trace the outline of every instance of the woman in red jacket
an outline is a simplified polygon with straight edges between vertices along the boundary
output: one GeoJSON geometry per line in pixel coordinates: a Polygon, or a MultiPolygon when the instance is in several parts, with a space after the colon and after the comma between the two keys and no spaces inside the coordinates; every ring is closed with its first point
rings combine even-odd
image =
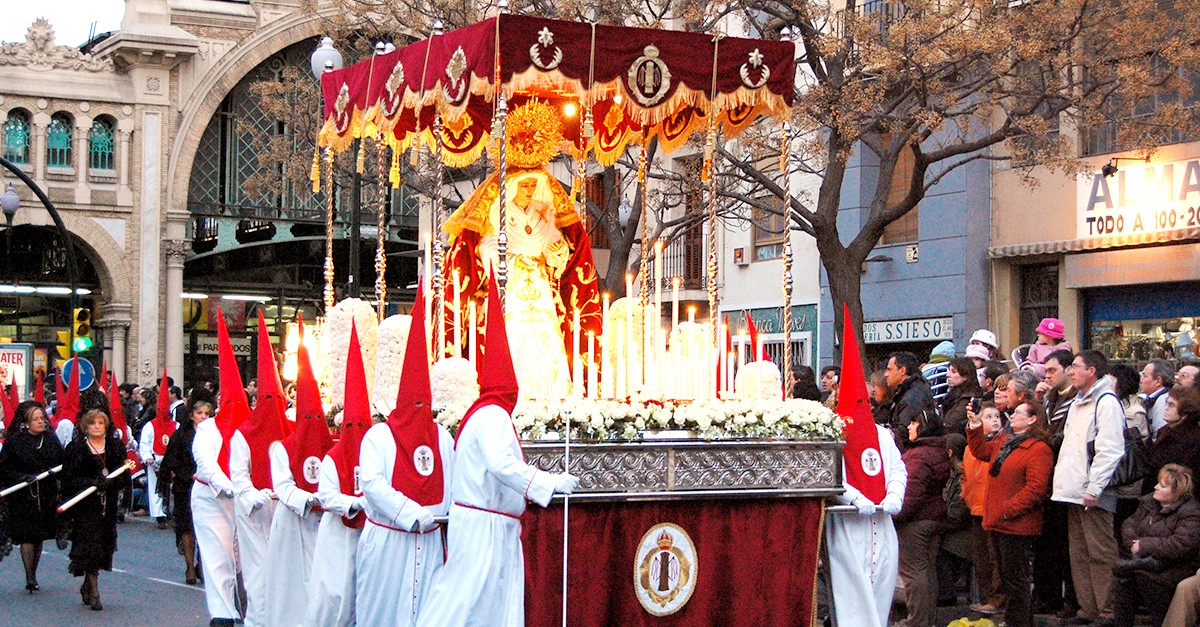
{"type": "Polygon", "coordinates": [[[973,417],[967,428],[969,447],[975,457],[990,464],[984,507],[983,528],[992,533],[997,548],[998,568],[1006,596],[1004,613],[1006,624],[1011,627],[1024,627],[1032,624],[1031,593],[1033,545],[1042,528],[1042,507],[1048,493],[1053,469],[1053,454],[1045,439],[1048,432],[1046,414],[1039,404],[1023,403],[1014,409],[1010,417],[1011,434],[1002,433],[991,440],[986,440],[980,417],[973,417]]]}

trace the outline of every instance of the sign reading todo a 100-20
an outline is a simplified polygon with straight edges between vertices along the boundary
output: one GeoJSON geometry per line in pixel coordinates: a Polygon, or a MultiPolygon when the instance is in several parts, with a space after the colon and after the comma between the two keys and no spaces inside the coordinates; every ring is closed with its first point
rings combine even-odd
{"type": "Polygon", "coordinates": [[[1098,173],[1083,173],[1077,180],[1077,237],[1083,239],[1144,234],[1200,227],[1200,158],[1166,163],[1122,165],[1113,177],[1106,177],[1098,173]]]}

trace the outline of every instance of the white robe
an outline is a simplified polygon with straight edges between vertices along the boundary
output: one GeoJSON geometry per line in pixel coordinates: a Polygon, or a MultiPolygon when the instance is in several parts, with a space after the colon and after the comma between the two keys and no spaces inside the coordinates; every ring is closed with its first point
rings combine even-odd
{"type": "Polygon", "coordinates": [[[195,474],[197,481],[192,490],[191,501],[195,537],[201,558],[208,611],[211,618],[241,618],[235,603],[237,560],[234,539],[232,501],[220,495],[223,490],[232,490],[232,484],[220,467],[217,460],[221,442],[221,436],[214,419],[207,419],[197,426],[192,448],[197,467],[195,474]]]}
{"type": "Polygon", "coordinates": [[[321,518],[314,555],[304,625],[321,626],[349,626],[355,624],[355,565],[357,548],[361,530],[346,526],[341,518],[354,508],[359,518],[366,515],[361,511],[366,498],[345,495],[341,491],[338,469],[333,459],[326,454],[322,462],[317,495],[325,511],[321,518]]]}
{"type": "Polygon", "coordinates": [[[241,431],[235,431],[231,439],[230,462],[230,473],[235,494],[234,505],[234,517],[242,579],[247,598],[246,603],[245,624],[251,627],[266,626],[265,620],[267,563],[267,550],[271,527],[277,503],[275,499],[267,499],[266,504],[255,511],[252,506],[260,491],[255,488],[251,480],[251,467],[249,446],[241,431]]]}
{"type": "Polygon", "coordinates": [[[157,488],[157,470],[162,459],[154,454],[154,447],[155,433],[153,421],[143,426],[138,449],[140,458],[146,471],[146,488],[150,517],[159,518],[165,516],[165,503],[157,488]]]}
{"type": "Polygon", "coordinates": [[[453,439],[439,424],[439,450],[443,466],[444,496],[443,501],[426,509],[393,488],[392,479],[397,452],[395,440],[387,424],[381,423],[370,428],[362,442],[360,452],[360,476],[368,519],[359,541],[357,557],[356,613],[358,625],[366,627],[410,626],[416,624],[416,616],[444,562],[445,556],[441,527],[426,533],[411,533],[403,530],[411,529],[425,509],[435,516],[447,515],[454,473],[454,454],[453,439]]]}
{"type": "MultiPolygon", "coordinates": [[[[831,514],[827,517],[826,536],[832,592],[831,604],[838,627],[887,627],[898,573],[899,555],[898,539],[891,516],[878,509],[872,516],[863,516],[857,513],[831,514]]],[[[888,495],[895,495],[903,502],[907,478],[907,471],[890,431],[876,425],[879,437],[888,495]]],[[[862,493],[844,481],[845,493],[837,498],[841,504],[849,504],[862,493]]]]}
{"type": "Polygon", "coordinates": [[[273,485],[282,507],[277,509],[272,521],[267,551],[266,574],[266,612],[264,624],[274,627],[293,627],[303,622],[313,557],[321,515],[310,508],[309,501],[313,494],[298,487],[291,471],[288,452],[281,442],[273,442],[269,448],[273,485]]]}
{"type": "Polygon", "coordinates": [[[525,576],[519,517],[524,513],[527,499],[544,506],[548,504],[554,491],[555,475],[540,471],[525,463],[508,413],[496,406],[486,406],[476,411],[459,439],[456,451],[453,495],[455,504],[450,508],[448,559],[431,594],[426,600],[418,622],[421,626],[504,625],[516,627],[525,625],[524,608],[524,590],[525,576]],[[491,511],[467,508],[463,504],[491,511]]]}

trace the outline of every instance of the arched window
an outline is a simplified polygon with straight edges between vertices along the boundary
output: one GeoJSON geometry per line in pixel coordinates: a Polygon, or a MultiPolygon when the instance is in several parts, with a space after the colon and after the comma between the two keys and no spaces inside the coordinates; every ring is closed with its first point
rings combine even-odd
{"type": "Polygon", "coordinates": [[[30,161],[30,116],[28,112],[22,109],[15,109],[9,112],[7,120],[4,124],[4,140],[3,153],[5,158],[14,163],[27,165],[30,161]]]}
{"type": "Polygon", "coordinates": [[[100,116],[93,123],[89,135],[89,169],[112,170],[114,167],[114,129],[115,125],[113,119],[107,116],[100,116]]]}
{"type": "Polygon", "coordinates": [[[47,132],[47,165],[51,167],[70,167],[72,155],[73,120],[69,114],[59,112],[52,116],[47,132]]]}

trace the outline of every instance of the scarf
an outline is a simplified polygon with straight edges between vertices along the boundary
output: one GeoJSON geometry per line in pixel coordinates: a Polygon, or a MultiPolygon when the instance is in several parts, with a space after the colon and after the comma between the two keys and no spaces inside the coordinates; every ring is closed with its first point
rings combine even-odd
{"type": "Polygon", "coordinates": [[[993,477],[997,477],[1003,464],[1010,455],[1030,437],[1028,433],[1010,436],[1002,445],[996,457],[993,461],[990,467],[989,474],[993,477]]]}

